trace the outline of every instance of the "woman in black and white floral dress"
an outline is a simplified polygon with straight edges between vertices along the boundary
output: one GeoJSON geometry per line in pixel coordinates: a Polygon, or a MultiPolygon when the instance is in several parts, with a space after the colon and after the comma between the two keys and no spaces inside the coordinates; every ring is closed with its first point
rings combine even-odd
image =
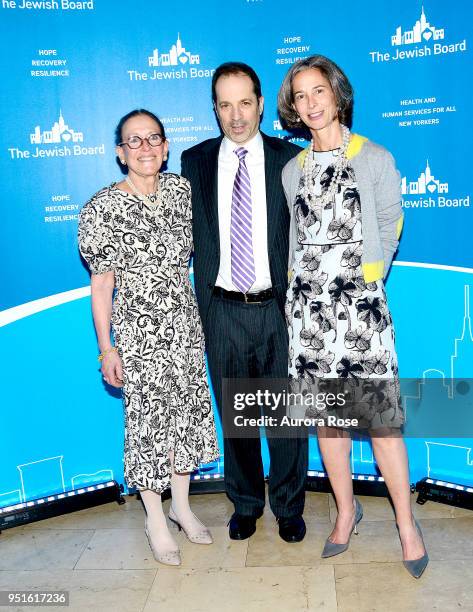
{"type": "Polygon", "coordinates": [[[160,174],[159,170],[167,155],[168,146],[162,123],[149,111],[139,110],[130,113],[121,120],[116,131],[117,156],[128,169],[126,180],[102,189],[81,210],[79,229],[79,250],[91,269],[92,304],[104,379],[110,386],[123,387],[126,422],[125,447],[125,476],[128,486],[139,488],[147,512],[146,531],[156,559],[165,564],[180,565],[179,549],[167,527],[161,504],[161,493],[171,486],[172,500],[169,517],[184,530],[188,538],[195,543],[208,544],[212,542],[209,532],[190,510],[188,499],[189,473],[203,463],[217,459],[219,454],[204,361],[204,341],[194,293],[190,282],[188,265],[192,247],[190,186],[187,180],[175,174],[160,174]],[[110,338],[111,326],[115,341],[113,347],[110,338]]]}
{"type": "MultiPolygon", "coordinates": [[[[327,191],[340,150],[315,152],[310,181],[312,193],[307,196],[306,175],[301,178],[294,205],[294,213],[299,249],[295,250],[286,306],[289,324],[290,346],[289,377],[293,379],[314,382],[321,378],[355,381],[359,379],[381,379],[397,377],[397,360],[394,342],[394,332],[382,280],[365,282],[362,266],[363,242],[360,197],[353,169],[348,164],[341,172],[337,190],[332,199],[324,203],[322,197],[327,191]]],[[[370,410],[356,411],[356,406],[350,415],[360,417],[372,429],[382,427],[399,427],[403,422],[403,415],[397,400],[397,385],[392,384],[392,401],[386,401],[370,410]]]]}
{"type": "MultiPolygon", "coordinates": [[[[290,355],[289,376],[295,390],[340,392],[362,427],[371,433],[374,454],[393,501],[406,570],[418,579],[429,561],[419,528],[412,514],[407,453],[400,429],[404,419],[400,403],[398,373],[393,327],[382,282],[389,270],[402,225],[400,178],[389,151],[350,131],[353,106],[353,90],[346,76],[337,65],[326,57],[316,55],[296,62],[289,70],[279,92],[279,112],[289,127],[305,126],[311,135],[311,145],[285,166],[282,177],[291,216],[287,310],[290,355]]],[[[356,531],[363,514],[362,506],[354,496],[350,460],[351,440],[345,424],[322,419],[317,434],[322,457],[336,500],[338,512],[336,523],[325,544],[321,557],[331,557],[347,550],[352,532],[356,531]]]]}

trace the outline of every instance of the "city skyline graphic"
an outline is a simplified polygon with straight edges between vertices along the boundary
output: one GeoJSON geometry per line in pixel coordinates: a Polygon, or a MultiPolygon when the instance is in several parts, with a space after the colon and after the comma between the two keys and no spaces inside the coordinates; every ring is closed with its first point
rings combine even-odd
{"type": "Polygon", "coordinates": [[[469,486],[473,485],[473,457],[472,448],[465,445],[449,444],[440,442],[426,441],[425,443],[427,451],[427,477],[431,478],[444,480],[447,482],[452,479],[449,473],[449,466],[456,465],[464,465],[469,472],[471,478],[469,486]]]}
{"type": "Polygon", "coordinates": [[[155,67],[177,66],[180,64],[184,65],[188,63],[189,64],[198,65],[200,62],[200,55],[196,54],[193,54],[185,49],[180,38],[180,33],[178,33],[178,37],[176,43],[171,46],[169,52],[160,54],[157,48],[154,49],[152,55],[148,57],[148,65],[155,67]]]}
{"type": "Polygon", "coordinates": [[[100,483],[114,480],[114,475],[113,470],[106,468],[101,469],[93,473],[85,473],[73,475],[70,480],[71,484],[66,486],[63,463],[64,455],[48,457],[15,466],[19,473],[20,485],[18,489],[14,489],[6,492],[0,492],[0,508],[7,506],[24,503],[34,498],[27,492],[30,487],[34,492],[38,487],[38,482],[42,482],[47,483],[49,494],[63,493],[100,483]]]}
{"type": "MultiPolygon", "coordinates": [[[[423,370],[419,387],[422,387],[429,380],[441,380],[441,387],[447,399],[451,400],[456,397],[455,380],[473,378],[472,372],[473,366],[473,327],[471,318],[470,297],[470,285],[464,285],[464,302],[463,317],[460,336],[453,339],[453,352],[450,356],[450,371],[447,373],[443,370],[434,367],[423,370]]],[[[422,399],[422,391],[417,395],[414,399],[422,399]]]]}
{"type": "Polygon", "coordinates": [[[421,16],[415,23],[412,30],[406,30],[402,33],[402,26],[398,26],[396,29],[396,33],[391,37],[391,42],[392,46],[396,46],[420,43],[444,39],[444,29],[439,29],[428,22],[426,15],[422,4],[421,16]]]}
{"type": "Polygon", "coordinates": [[[71,142],[75,143],[79,142],[83,142],[83,133],[74,130],[66,124],[61,109],[59,115],[59,119],[55,122],[50,130],[41,131],[40,126],[36,126],[33,133],[30,134],[30,144],[58,144],[64,142],[71,142]]]}
{"type": "Polygon", "coordinates": [[[402,177],[401,184],[401,191],[402,195],[427,195],[437,193],[441,194],[444,193],[448,193],[449,187],[448,182],[440,182],[432,173],[429,162],[427,159],[425,170],[421,172],[417,180],[408,182],[406,176],[402,177]]]}

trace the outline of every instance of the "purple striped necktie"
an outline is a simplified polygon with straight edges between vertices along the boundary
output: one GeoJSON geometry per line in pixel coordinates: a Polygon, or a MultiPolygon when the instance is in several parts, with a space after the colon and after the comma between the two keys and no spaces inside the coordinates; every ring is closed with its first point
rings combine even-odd
{"type": "Polygon", "coordinates": [[[248,152],[244,147],[238,147],[234,152],[239,159],[239,165],[235,177],[232,195],[231,220],[230,232],[231,236],[231,264],[232,282],[241,292],[246,293],[254,283],[256,279],[253,251],[252,228],[252,214],[251,185],[245,158],[248,152]]]}

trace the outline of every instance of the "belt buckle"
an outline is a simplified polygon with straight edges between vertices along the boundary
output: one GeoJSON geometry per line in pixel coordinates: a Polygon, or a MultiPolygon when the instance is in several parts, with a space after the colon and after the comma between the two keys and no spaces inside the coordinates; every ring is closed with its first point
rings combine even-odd
{"type": "Polygon", "coordinates": [[[252,300],[250,301],[247,296],[250,294],[244,293],[244,299],[245,303],[258,304],[263,303],[260,301],[252,300]]]}

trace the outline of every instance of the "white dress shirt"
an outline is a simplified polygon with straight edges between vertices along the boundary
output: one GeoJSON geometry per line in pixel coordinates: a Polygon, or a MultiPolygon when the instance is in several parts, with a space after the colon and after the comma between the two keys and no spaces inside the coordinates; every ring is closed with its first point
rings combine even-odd
{"type": "Polygon", "coordinates": [[[253,251],[256,280],[247,293],[255,293],[271,287],[271,282],[267,243],[267,215],[263,140],[259,131],[251,140],[242,145],[236,144],[226,137],[222,141],[219,152],[218,163],[218,208],[220,251],[220,266],[216,285],[230,291],[241,291],[232,283],[231,264],[231,239],[230,235],[232,195],[235,177],[239,164],[238,156],[233,152],[241,146],[248,151],[245,160],[251,182],[253,251]]]}

